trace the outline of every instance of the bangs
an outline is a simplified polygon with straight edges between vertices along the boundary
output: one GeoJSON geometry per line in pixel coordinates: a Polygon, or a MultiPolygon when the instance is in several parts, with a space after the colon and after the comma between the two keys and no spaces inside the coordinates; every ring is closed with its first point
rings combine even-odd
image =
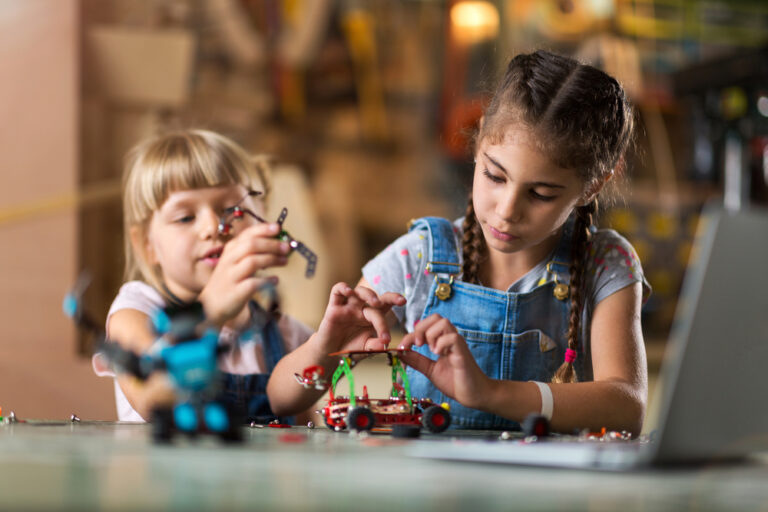
{"type": "Polygon", "coordinates": [[[265,186],[264,180],[259,174],[248,154],[238,146],[211,132],[196,131],[168,135],[158,138],[139,148],[126,176],[125,189],[125,209],[126,221],[132,223],[141,222],[149,218],[153,212],[159,209],[172,192],[229,185],[241,185],[249,189],[258,189],[265,186]]]}

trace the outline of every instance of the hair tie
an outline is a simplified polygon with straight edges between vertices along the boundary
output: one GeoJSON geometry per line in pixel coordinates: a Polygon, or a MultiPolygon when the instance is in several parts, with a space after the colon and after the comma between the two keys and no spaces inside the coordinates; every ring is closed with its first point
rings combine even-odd
{"type": "Polygon", "coordinates": [[[565,352],[565,361],[568,363],[573,363],[576,359],[577,355],[576,351],[570,348],[567,348],[565,352]]]}

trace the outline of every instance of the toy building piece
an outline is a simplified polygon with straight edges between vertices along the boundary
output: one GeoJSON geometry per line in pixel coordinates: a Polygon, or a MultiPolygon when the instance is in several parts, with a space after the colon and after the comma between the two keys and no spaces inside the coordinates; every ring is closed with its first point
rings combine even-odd
{"type": "Polygon", "coordinates": [[[171,407],[164,407],[153,412],[153,418],[156,422],[154,433],[156,441],[168,441],[174,427],[182,432],[193,435],[204,430],[216,434],[224,441],[240,441],[242,437],[237,419],[231,410],[216,399],[219,389],[219,371],[217,367],[218,357],[223,351],[218,342],[218,331],[204,327],[205,320],[202,305],[196,302],[188,306],[168,308],[157,312],[153,319],[153,323],[160,337],[155,352],[155,361],[167,371],[176,392],[176,403],[171,407]]]}
{"type": "Polygon", "coordinates": [[[3,419],[3,423],[6,424],[13,424],[18,422],[19,421],[14,411],[11,411],[8,415],[8,416],[3,419]]]}
{"type": "MultiPolygon", "coordinates": [[[[403,426],[409,426],[410,430],[424,428],[435,433],[444,432],[450,425],[450,414],[447,404],[438,405],[428,399],[415,398],[411,396],[409,380],[399,356],[402,351],[394,349],[368,351],[346,351],[329,354],[331,356],[341,356],[328,388],[328,402],[321,412],[328,427],[337,431],[345,429],[360,431],[369,431],[375,428],[393,428],[403,426]],[[353,356],[368,356],[382,353],[387,354],[389,363],[392,367],[391,377],[392,385],[389,398],[371,398],[368,394],[367,387],[363,385],[363,393],[360,397],[355,394],[355,383],[352,369],[357,363],[353,356]],[[337,395],[338,383],[343,376],[347,378],[350,387],[348,396],[337,395]]],[[[296,374],[296,380],[307,388],[318,381],[313,378],[314,367],[309,367],[300,375],[296,374]]],[[[399,428],[397,432],[406,436],[405,429],[399,428]]]]}
{"type": "Polygon", "coordinates": [[[328,387],[327,383],[323,380],[324,373],[325,371],[323,367],[318,365],[314,365],[304,369],[301,375],[295,373],[294,375],[298,383],[305,387],[306,389],[313,388],[319,390],[326,390],[328,387]]]}
{"type": "MultiPolygon", "coordinates": [[[[316,271],[317,258],[316,254],[301,242],[295,239],[283,228],[283,224],[288,212],[287,208],[283,208],[276,222],[280,227],[280,232],[274,237],[289,244],[292,251],[296,251],[307,260],[307,265],[305,273],[306,277],[312,277],[316,271]]],[[[266,220],[249,209],[239,205],[245,198],[261,194],[261,192],[255,191],[249,191],[247,195],[233,207],[227,208],[219,219],[218,230],[219,234],[224,235],[230,235],[232,232],[232,221],[243,218],[246,214],[262,223],[267,223],[266,220]]]]}
{"type": "Polygon", "coordinates": [[[521,426],[526,437],[534,436],[538,438],[548,437],[550,434],[550,423],[546,416],[536,413],[530,413],[524,420],[521,426]]]}
{"type": "Polygon", "coordinates": [[[172,306],[156,312],[152,319],[152,324],[159,337],[149,352],[139,355],[106,338],[105,333],[82,310],[80,298],[85,288],[81,286],[66,295],[63,309],[80,326],[92,331],[98,335],[97,349],[111,362],[117,372],[130,374],[144,381],[156,372],[166,372],[174,389],[175,401],[154,410],[151,418],[154,439],[161,442],[170,441],[174,431],[178,430],[191,435],[204,431],[216,434],[224,441],[240,441],[242,437],[237,419],[230,409],[216,399],[220,381],[217,365],[218,357],[227,349],[218,344],[218,332],[206,326],[202,305],[198,303],[180,306],[172,306]]]}

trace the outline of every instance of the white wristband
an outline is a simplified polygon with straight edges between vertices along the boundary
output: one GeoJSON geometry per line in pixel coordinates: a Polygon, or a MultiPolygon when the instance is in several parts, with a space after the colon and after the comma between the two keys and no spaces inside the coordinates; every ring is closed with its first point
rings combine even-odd
{"type": "Polygon", "coordinates": [[[541,409],[540,414],[544,416],[547,420],[551,420],[553,412],[553,396],[550,387],[545,383],[540,382],[536,381],[529,381],[535,384],[538,388],[540,392],[541,398],[541,409]]]}

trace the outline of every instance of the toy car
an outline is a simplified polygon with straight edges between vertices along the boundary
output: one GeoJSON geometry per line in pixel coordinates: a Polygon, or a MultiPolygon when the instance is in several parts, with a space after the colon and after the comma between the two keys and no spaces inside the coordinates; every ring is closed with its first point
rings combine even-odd
{"type": "MultiPolygon", "coordinates": [[[[337,431],[348,429],[359,431],[369,431],[374,428],[392,428],[398,425],[410,425],[418,428],[423,427],[434,433],[444,432],[450,425],[451,419],[448,404],[437,404],[427,398],[415,398],[411,396],[408,376],[398,355],[403,352],[399,350],[379,350],[375,351],[349,351],[332,353],[328,355],[341,357],[339,364],[332,377],[327,404],[322,410],[325,423],[330,428],[337,431]],[[367,387],[363,386],[362,396],[356,396],[354,378],[351,370],[357,362],[352,356],[368,356],[381,353],[387,354],[389,364],[392,368],[391,377],[392,386],[389,398],[371,398],[368,394],[367,387]],[[349,396],[336,395],[338,381],[345,375],[349,383],[349,396]]],[[[308,367],[301,375],[295,374],[297,381],[307,388],[326,389],[327,385],[322,380],[324,370],[320,367],[308,367]]]]}

